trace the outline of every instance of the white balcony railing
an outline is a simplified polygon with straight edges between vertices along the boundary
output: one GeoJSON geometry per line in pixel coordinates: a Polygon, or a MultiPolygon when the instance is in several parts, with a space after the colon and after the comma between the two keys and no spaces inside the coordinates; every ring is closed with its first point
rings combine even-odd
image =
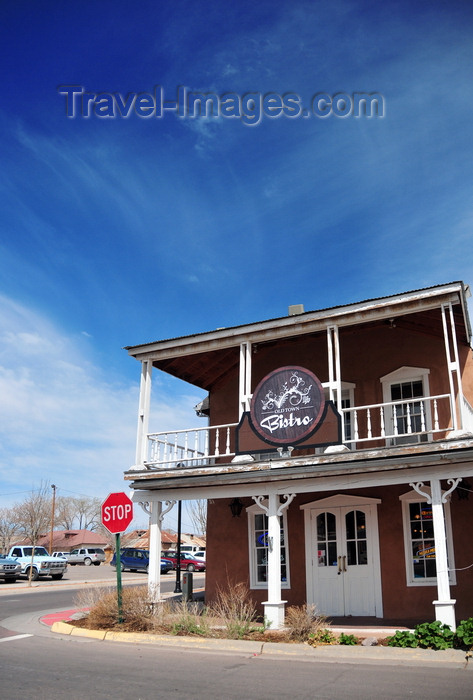
{"type": "Polygon", "coordinates": [[[443,433],[452,427],[452,411],[451,398],[449,394],[445,394],[429,397],[421,397],[382,403],[342,409],[345,427],[345,436],[344,443],[349,444],[380,440],[388,440],[390,444],[416,442],[423,437],[427,439],[437,433],[443,433]]]}
{"type": "Polygon", "coordinates": [[[216,459],[223,457],[232,458],[235,454],[235,429],[238,423],[156,433],[148,434],[149,448],[149,456],[145,466],[163,468],[181,466],[192,466],[209,465],[216,459]]]}
{"type": "MultiPolygon", "coordinates": [[[[433,439],[435,435],[443,434],[452,428],[454,422],[452,417],[454,408],[449,394],[427,397],[422,397],[342,409],[345,436],[343,442],[352,449],[363,448],[369,443],[376,447],[398,444],[414,443],[433,439]]],[[[235,455],[235,430],[238,423],[148,434],[148,457],[144,465],[149,469],[161,469],[183,467],[211,466],[217,460],[224,458],[229,462],[235,455]]],[[[467,419],[473,424],[473,411],[468,403],[467,419]]],[[[297,448],[293,455],[297,456],[297,448]]]]}

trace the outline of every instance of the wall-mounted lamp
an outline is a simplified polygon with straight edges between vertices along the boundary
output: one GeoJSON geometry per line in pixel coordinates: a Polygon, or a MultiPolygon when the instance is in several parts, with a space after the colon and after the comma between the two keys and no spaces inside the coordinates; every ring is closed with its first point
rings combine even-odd
{"type": "Polygon", "coordinates": [[[229,505],[230,508],[232,513],[232,517],[240,517],[243,508],[243,504],[240,500],[239,498],[235,497],[229,505]]]}

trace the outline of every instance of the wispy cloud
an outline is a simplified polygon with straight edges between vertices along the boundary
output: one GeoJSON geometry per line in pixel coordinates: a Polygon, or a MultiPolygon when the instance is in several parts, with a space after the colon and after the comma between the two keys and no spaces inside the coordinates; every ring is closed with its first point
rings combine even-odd
{"type": "MultiPolygon", "coordinates": [[[[11,505],[13,498],[7,495],[18,491],[20,484],[26,490],[37,487],[42,481],[54,482],[60,491],[105,497],[109,491],[127,490],[122,473],[133,465],[138,391],[138,375],[136,384],[114,381],[114,376],[106,376],[91,360],[83,346],[84,340],[67,335],[39,314],[5,297],[0,297],[0,389],[0,488],[3,495],[0,505],[11,505]]],[[[159,390],[153,416],[154,430],[189,426],[189,421],[196,420],[193,408],[200,398],[198,391],[192,396],[187,387],[182,395],[175,394],[171,401],[168,385],[156,379],[159,390]]]]}

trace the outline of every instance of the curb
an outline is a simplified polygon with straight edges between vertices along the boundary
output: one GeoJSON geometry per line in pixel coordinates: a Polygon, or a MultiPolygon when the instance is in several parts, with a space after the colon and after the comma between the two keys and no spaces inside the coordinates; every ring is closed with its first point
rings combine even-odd
{"type": "Polygon", "coordinates": [[[391,647],[334,646],[330,645],[315,647],[300,643],[288,644],[284,643],[244,640],[228,640],[194,637],[183,637],[142,633],[91,630],[76,627],[63,621],[56,621],[51,628],[51,632],[66,635],[83,637],[104,641],[139,644],[153,644],[157,646],[201,651],[225,653],[238,653],[252,656],[288,658],[315,662],[319,661],[337,663],[372,664],[429,667],[446,665],[465,670],[473,670],[473,663],[468,663],[469,658],[464,651],[451,649],[440,651],[425,649],[407,649],[391,647]]]}

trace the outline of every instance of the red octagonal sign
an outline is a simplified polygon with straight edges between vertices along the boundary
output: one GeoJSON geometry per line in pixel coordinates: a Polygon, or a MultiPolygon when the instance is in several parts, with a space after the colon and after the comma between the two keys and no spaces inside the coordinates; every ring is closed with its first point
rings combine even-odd
{"type": "Polygon", "coordinates": [[[121,533],[125,531],[133,519],[133,503],[129,497],[123,492],[111,493],[102,504],[101,508],[102,524],[110,533],[115,534],[121,533]]]}

